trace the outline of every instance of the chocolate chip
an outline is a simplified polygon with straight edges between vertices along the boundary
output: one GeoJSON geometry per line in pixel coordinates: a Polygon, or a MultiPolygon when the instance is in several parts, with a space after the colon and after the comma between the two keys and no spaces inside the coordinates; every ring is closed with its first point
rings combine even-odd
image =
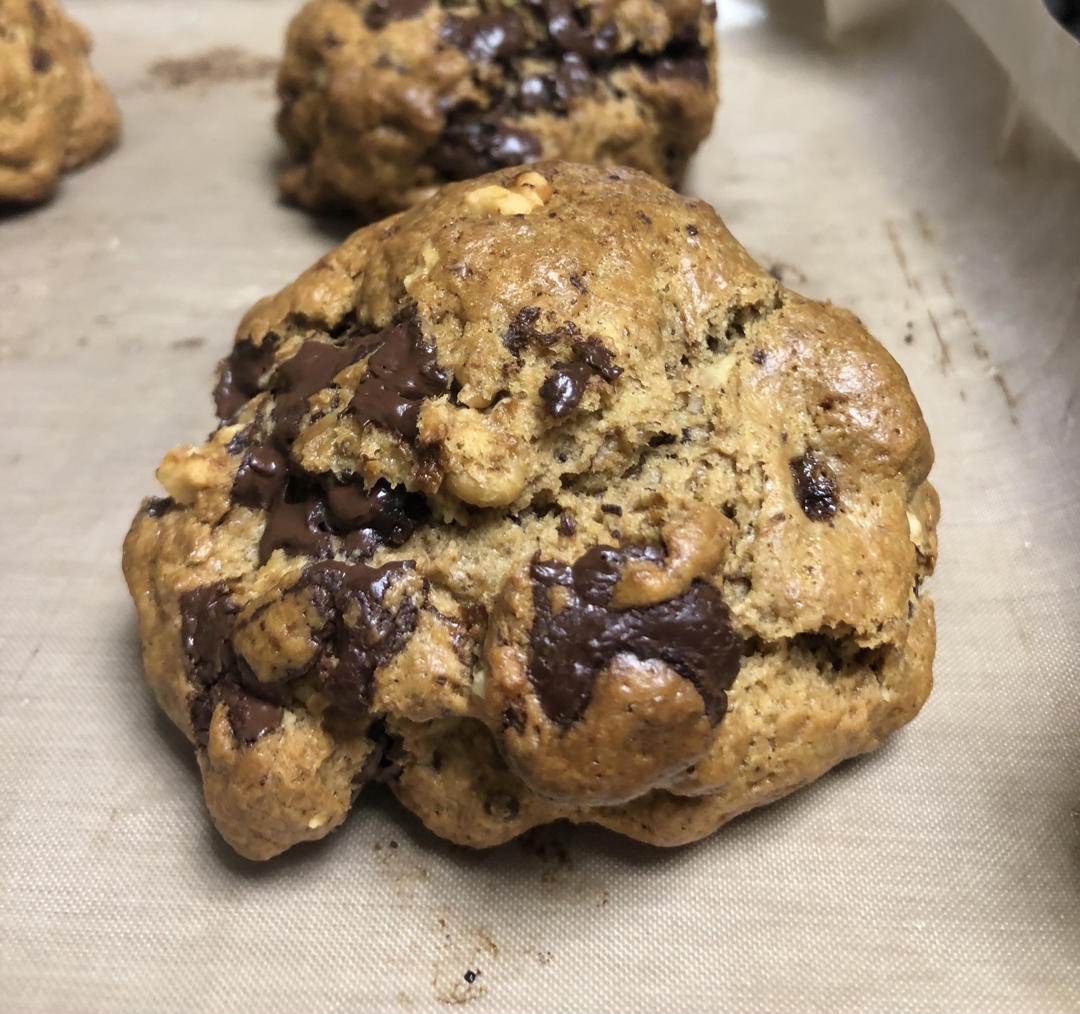
{"type": "Polygon", "coordinates": [[[500,14],[478,15],[466,18],[451,14],[447,15],[440,29],[440,38],[463,52],[473,62],[488,62],[512,58],[523,51],[528,41],[524,25],[519,15],[512,11],[506,11],[500,14]]]}
{"type": "Polygon", "coordinates": [[[557,362],[539,389],[539,394],[547,409],[548,414],[555,418],[561,418],[569,414],[580,402],[593,371],[586,362],[557,362]]]}
{"type": "Polygon", "coordinates": [[[688,224],[686,227],[687,234],[691,237],[696,237],[698,234],[698,228],[692,224],[688,224]]]}
{"type": "Polygon", "coordinates": [[[365,9],[364,20],[366,26],[373,31],[382,30],[389,22],[417,18],[428,6],[431,0],[375,0],[365,9]]]}
{"type": "Polygon", "coordinates": [[[659,659],[694,684],[703,698],[709,720],[716,725],[726,711],[726,695],[741,665],[743,642],[732,628],[731,615],[718,590],[710,584],[696,581],[684,595],[658,604],[621,611],[609,608],[624,563],[630,558],[663,559],[663,550],[657,546],[623,548],[600,545],[589,550],[572,565],[535,558],[532,565],[534,617],[531,635],[530,681],[548,718],[566,728],[582,717],[590,701],[595,678],[617,654],[628,653],[642,660],[659,659]],[[564,604],[556,615],[548,592],[557,586],[563,589],[564,604]]]}
{"type": "Polygon", "coordinates": [[[371,339],[379,343],[368,356],[368,372],[358,385],[348,409],[359,423],[373,423],[396,433],[409,441],[414,441],[418,434],[418,419],[422,400],[442,393],[448,388],[449,374],[439,366],[434,346],[425,338],[414,306],[371,339]]]}
{"type": "Polygon", "coordinates": [[[657,447],[670,445],[677,443],[677,438],[674,434],[668,433],[659,433],[650,438],[648,442],[650,447],[657,447]]]}
{"type": "Polygon", "coordinates": [[[638,219],[647,227],[652,226],[652,221],[650,217],[642,211],[638,210],[637,215],[638,219]]]}
{"type": "Polygon", "coordinates": [[[576,290],[582,294],[588,294],[589,290],[581,275],[573,273],[569,277],[569,282],[576,290]]]}
{"type": "Polygon", "coordinates": [[[166,514],[175,507],[175,500],[171,497],[168,496],[164,497],[150,497],[146,506],[145,512],[148,517],[158,518],[166,514]]]}
{"type": "Polygon", "coordinates": [[[623,513],[622,507],[616,504],[610,503],[603,503],[600,508],[603,513],[621,517],[623,513]]]}
{"type": "Polygon", "coordinates": [[[498,119],[494,120],[479,118],[480,114],[460,107],[451,116],[438,141],[428,155],[428,161],[449,180],[466,179],[500,169],[538,160],[542,153],[542,146],[538,138],[528,131],[510,126],[498,119]]]}
{"type": "Polygon", "coordinates": [[[571,537],[575,535],[577,531],[577,524],[575,519],[571,514],[563,513],[557,527],[558,534],[562,536],[571,537]]]}
{"type": "Polygon", "coordinates": [[[767,355],[764,349],[759,348],[755,348],[752,353],[751,356],[752,361],[757,365],[763,365],[767,359],[767,355]]]}
{"type": "Polygon", "coordinates": [[[46,73],[51,69],[53,62],[52,56],[48,51],[41,49],[35,49],[32,54],[31,62],[33,70],[38,73],[46,73]]]}
{"type": "Polygon", "coordinates": [[[827,520],[833,517],[838,508],[835,478],[825,464],[821,462],[808,450],[801,456],[791,460],[790,467],[793,478],[795,496],[805,514],[810,520],[817,521],[827,520]]]}
{"type": "Polygon", "coordinates": [[[226,421],[236,415],[249,399],[259,392],[262,379],[272,366],[279,339],[276,334],[270,333],[265,336],[261,344],[257,346],[251,339],[242,339],[235,344],[233,350],[221,366],[221,371],[214,392],[214,398],[218,417],[226,421]]]}

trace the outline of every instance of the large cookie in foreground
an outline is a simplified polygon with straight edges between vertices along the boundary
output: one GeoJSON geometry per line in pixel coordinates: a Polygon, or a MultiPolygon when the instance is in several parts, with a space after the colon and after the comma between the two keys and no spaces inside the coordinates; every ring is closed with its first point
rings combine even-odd
{"type": "Polygon", "coordinates": [[[278,81],[281,109],[277,123],[294,163],[279,178],[283,194],[309,208],[350,207],[365,219],[400,210],[430,195],[438,185],[545,157],[635,167],[677,186],[691,154],[709,132],[716,103],[714,4],[694,0],[310,0],[291,23],[278,81]]]}
{"type": "Polygon", "coordinates": [[[112,146],[119,132],[119,116],[111,95],[89,65],[90,36],[66,16],[56,0],[0,0],[0,202],[36,202],[51,195],[61,172],[85,164],[112,146]]]}
{"type": "Polygon", "coordinates": [[[125,544],[124,568],[138,611],[147,676],[162,707],[195,744],[213,820],[241,854],[260,859],[337,828],[366,784],[381,780],[438,835],[473,846],[493,845],[556,817],[601,824],[641,840],[672,846],[704,836],[738,813],[786,794],[850,755],[869,750],[917,712],[932,686],[933,608],[919,588],[935,562],[936,496],[927,482],[932,445],[903,372],[850,313],[788,292],[749,258],[711,209],[635,172],[546,162],[452,185],[408,212],[361,230],[277,295],[257,303],[243,321],[214,393],[222,423],[204,446],[172,449],[157,471],[169,497],[144,501],[125,544]]]}

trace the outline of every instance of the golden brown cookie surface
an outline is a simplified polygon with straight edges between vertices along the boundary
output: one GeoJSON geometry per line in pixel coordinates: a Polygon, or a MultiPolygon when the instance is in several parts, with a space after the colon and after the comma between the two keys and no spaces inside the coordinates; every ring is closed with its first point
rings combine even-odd
{"type": "Polygon", "coordinates": [[[0,201],[35,202],[51,195],[60,173],[84,164],[102,153],[115,142],[119,129],[119,116],[111,95],[89,65],[90,36],[66,16],[56,0],[0,0],[0,201]]]}
{"type": "Polygon", "coordinates": [[[933,606],[918,592],[935,559],[936,498],[926,479],[932,457],[928,434],[902,371],[851,314],[788,292],[752,261],[706,204],[681,197],[640,173],[543,162],[447,187],[426,203],[356,233],[292,284],[247,313],[214,394],[223,423],[205,445],[171,450],[157,472],[170,497],[145,502],[125,542],[125,572],[137,606],[148,678],[163,708],[197,745],[211,815],[240,852],[261,859],[337,827],[363,785],[381,779],[438,834],[473,846],[493,845],[555,818],[597,822],[639,839],[670,845],[707,835],[737,813],[779,797],[878,742],[916,713],[931,688],[933,606]]]}
{"type": "Polygon", "coordinates": [[[542,158],[561,158],[587,163],[634,166],[676,186],[692,153],[709,131],[716,103],[714,5],[697,0],[389,0],[311,0],[290,26],[278,86],[282,104],[277,124],[294,164],[280,177],[282,192],[306,207],[350,206],[366,219],[399,210],[431,194],[439,184],[542,158]]]}

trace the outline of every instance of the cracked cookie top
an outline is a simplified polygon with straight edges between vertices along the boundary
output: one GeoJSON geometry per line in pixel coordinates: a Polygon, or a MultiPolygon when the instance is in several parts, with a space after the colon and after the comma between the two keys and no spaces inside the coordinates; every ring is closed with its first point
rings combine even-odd
{"type": "MultiPolygon", "coordinates": [[[[221,425],[204,446],[171,450],[157,473],[170,496],[146,502],[129,535],[124,564],[139,606],[150,679],[166,709],[200,747],[205,777],[215,777],[227,757],[306,756],[327,740],[345,755],[329,808],[339,821],[358,787],[378,774],[445,834],[447,800],[478,790],[448,787],[441,768],[448,722],[482,727],[494,745],[496,796],[515,799],[489,837],[469,824],[480,843],[554,816],[588,813],[621,827],[612,808],[642,806],[658,792],[701,798],[729,786],[727,726],[743,680],[808,669],[875,683],[882,707],[899,698],[891,682],[911,662],[905,647],[914,628],[925,665],[928,629],[918,583],[934,566],[936,501],[925,480],[933,457],[926,429],[902,371],[850,313],[792,294],[754,263],[706,204],[677,194],[642,173],[546,161],[447,186],[425,204],[359,231],[279,293],[257,303],[242,322],[214,389],[221,425]]],[[[334,821],[321,820],[288,840],[324,833],[334,821]]],[[[219,799],[232,841],[246,836],[219,799]]],[[[867,717],[866,742],[885,733],[867,717]]]]}
{"type": "Polygon", "coordinates": [[[430,194],[436,185],[543,158],[562,158],[605,165],[630,165],[676,185],[692,153],[709,131],[716,102],[714,5],[696,0],[419,0],[313,0],[300,11],[290,28],[278,83],[281,106],[277,125],[295,163],[280,179],[285,194],[311,208],[348,204],[367,217],[401,209],[430,194]]]}

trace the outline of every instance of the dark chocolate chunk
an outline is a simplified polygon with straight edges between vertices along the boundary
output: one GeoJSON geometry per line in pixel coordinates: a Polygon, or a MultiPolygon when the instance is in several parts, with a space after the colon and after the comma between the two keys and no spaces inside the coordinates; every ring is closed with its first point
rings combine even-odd
{"type": "Polygon", "coordinates": [[[226,702],[231,727],[236,738],[250,744],[279,726],[283,716],[282,706],[261,699],[239,684],[243,676],[231,643],[239,607],[233,602],[224,583],[218,582],[188,591],[180,597],[181,645],[189,673],[197,689],[189,701],[189,711],[197,744],[205,748],[215,706],[222,701],[226,702]]]}
{"type": "Polygon", "coordinates": [[[573,410],[580,402],[591,376],[596,373],[609,383],[613,383],[624,371],[614,363],[614,354],[596,337],[574,341],[573,348],[577,361],[571,363],[557,362],[540,388],[539,393],[552,417],[561,418],[573,410]]]}
{"type": "Polygon", "coordinates": [[[487,62],[512,58],[523,51],[528,42],[524,25],[519,15],[512,11],[505,11],[499,14],[479,15],[465,18],[452,14],[447,15],[440,30],[441,38],[463,52],[470,60],[487,62]]]}
{"type": "Polygon", "coordinates": [[[526,76],[520,82],[516,98],[509,103],[507,113],[547,110],[564,113],[572,99],[588,90],[593,80],[593,74],[583,57],[576,53],[565,53],[555,70],[526,76]]]}
{"type": "Polygon", "coordinates": [[[610,503],[602,503],[600,508],[603,513],[621,517],[623,513],[622,507],[616,504],[610,503]]]}
{"type": "Polygon", "coordinates": [[[591,548],[572,565],[535,558],[532,565],[534,617],[531,635],[530,681],[548,718],[566,728],[582,717],[591,699],[595,679],[617,654],[628,653],[642,660],[660,659],[695,685],[704,700],[708,719],[716,725],[727,709],[726,695],[741,665],[743,641],[733,630],[730,612],[714,585],[696,581],[683,596],[650,606],[617,611],[609,606],[624,563],[634,557],[659,561],[664,551],[656,546],[619,549],[606,545],[591,548]],[[556,615],[548,591],[557,586],[564,589],[565,603],[556,615]]]}
{"type": "Polygon", "coordinates": [[[365,489],[360,481],[339,481],[329,478],[325,484],[327,501],[334,520],[339,527],[352,532],[369,531],[377,538],[377,544],[402,545],[428,515],[426,500],[420,495],[407,492],[403,487],[393,487],[381,479],[370,489],[365,489]]]}
{"type": "Polygon", "coordinates": [[[615,364],[613,352],[602,343],[599,338],[593,337],[574,342],[573,349],[577,359],[587,364],[607,382],[612,383],[622,374],[623,369],[615,364]]]}
{"type": "Polygon", "coordinates": [[[572,0],[527,0],[531,5],[539,9],[547,24],[547,29],[553,44],[564,51],[575,53],[590,61],[598,61],[613,54],[618,38],[618,29],[612,21],[595,28],[591,25],[591,7],[577,7],[572,0]]]}
{"type": "Polygon", "coordinates": [[[557,531],[559,535],[570,537],[576,534],[577,530],[577,524],[575,519],[571,514],[563,513],[557,527],[557,531]]]}
{"type": "Polygon", "coordinates": [[[550,332],[540,332],[536,326],[540,313],[539,307],[527,306],[520,309],[512,321],[503,339],[504,346],[519,358],[521,354],[529,345],[536,343],[545,346],[552,345],[561,338],[576,338],[580,333],[576,325],[569,321],[550,332]]]}
{"type": "Polygon", "coordinates": [[[306,567],[301,582],[312,590],[312,601],[324,619],[322,638],[325,650],[315,670],[321,690],[338,707],[353,713],[364,711],[370,704],[374,686],[374,672],[401,650],[416,626],[418,611],[410,597],[404,595],[395,613],[386,606],[385,597],[392,583],[413,566],[412,561],[394,562],[378,568],[327,560],[306,567]]]}
{"type": "Polygon", "coordinates": [[[235,344],[231,353],[222,363],[219,378],[214,391],[214,398],[218,416],[225,421],[231,418],[261,389],[260,382],[272,365],[279,340],[277,335],[269,333],[264,338],[261,344],[257,346],[249,339],[242,339],[235,344]]]}
{"type": "Polygon", "coordinates": [[[276,398],[274,413],[275,437],[281,445],[289,443],[298,435],[303,417],[308,410],[308,401],[311,396],[330,385],[334,376],[358,358],[356,350],[313,339],[304,343],[293,356],[279,365],[269,385],[276,398]]]}
{"type": "Polygon", "coordinates": [[[270,444],[259,444],[245,455],[235,476],[231,494],[232,501],[237,505],[255,508],[269,508],[282,492],[288,476],[288,463],[284,455],[270,444]]]}
{"type": "Polygon", "coordinates": [[[389,22],[417,18],[428,6],[431,0],[374,0],[367,7],[364,14],[365,26],[374,31],[382,30],[389,22]]]}
{"type": "Polygon", "coordinates": [[[308,555],[318,558],[330,557],[334,552],[334,539],[328,522],[325,502],[317,496],[303,495],[308,491],[298,483],[299,488],[295,493],[287,487],[282,489],[273,503],[269,506],[266,523],[259,545],[259,560],[264,565],[276,549],[282,549],[289,555],[308,555]]]}
{"type": "Polygon", "coordinates": [[[397,433],[408,441],[414,441],[418,434],[418,419],[422,400],[443,393],[448,387],[450,376],[438,363],[434,346],[424,337],[419,318],[413,309],[374,337],[379,342],[378,347],[368,355],[368,372],[358,385],[348,409],[361,424],[370,422],[397,433]]]}
{"type": "Polygon", "coordinates": [[[181,645],[191,674],[198,684],[209,685],[216,682],[221,673],[235,669],[235,658],[232,651],[231,640],[239,607],[232,601],[224,581],[199,587],[182,595],[180,599],[180,625],[181,645]]]}
{"type": "Polygon", "coordinates": [[[165,497],[152,497],[148,500],[145,511],[147,516],[155,518],[161,517],[173,509],[175,505],[175,500],[171,497],[167,496],[165,497]]]}
{"type": "Polygon", "coordinates": [[[481,115],[463,108],[455,111],[448,120],[440,138],[427,157],[430,163],[449,180],[467,179],[500,169],[538,160],[542,153],[542,147],[538,138],[528,131],[510,126],[498,119],[472,118],[481,115]]]}
{"type": "Polygon", "coordinates": [[[228,709],[228,717],[234,736],[245,743],[252,744],[268,732],[275,730],[281,723],[283,716],[283,707],[260,699],[231,683],[220,683],[214,689],[212,696],[224,701],[228,709]]]}
{"type": "Polygon", "coordinates": [[[402,737],[387,732],[385,720],[380,717],[371,723],[366,732],[367,737],[373,742],[373,748],[359,771],[351,779],[353,802],[365,786],[371,783],[384,783],[392,781],[398,777],[403,769],[400,759],[404,751],[402,737]]]}
{"type": "Polygon", "coordinates": [[[51,69],[53,62],[52,56],[48,51],[38,48],[33,51],[31,61],[33,70],[38,73],[46,73],[51,69]]]}
{"type": "Polygon", "coordinates": [[[834,516],[838,508],[836,483],[831,471],[808,450],[801,456],[791,460],[790,467],[793,478],[795,496],[806,516],[813,521],[829,520],[834,516]]]}
{"type": "Polygon", "coordinates": [[[539,389],[539,394],[546,406],[549,415],[555,418],[562,418],[571,412],[580,402],[593,371],[586,362],[557,362],[539,389]]]}

